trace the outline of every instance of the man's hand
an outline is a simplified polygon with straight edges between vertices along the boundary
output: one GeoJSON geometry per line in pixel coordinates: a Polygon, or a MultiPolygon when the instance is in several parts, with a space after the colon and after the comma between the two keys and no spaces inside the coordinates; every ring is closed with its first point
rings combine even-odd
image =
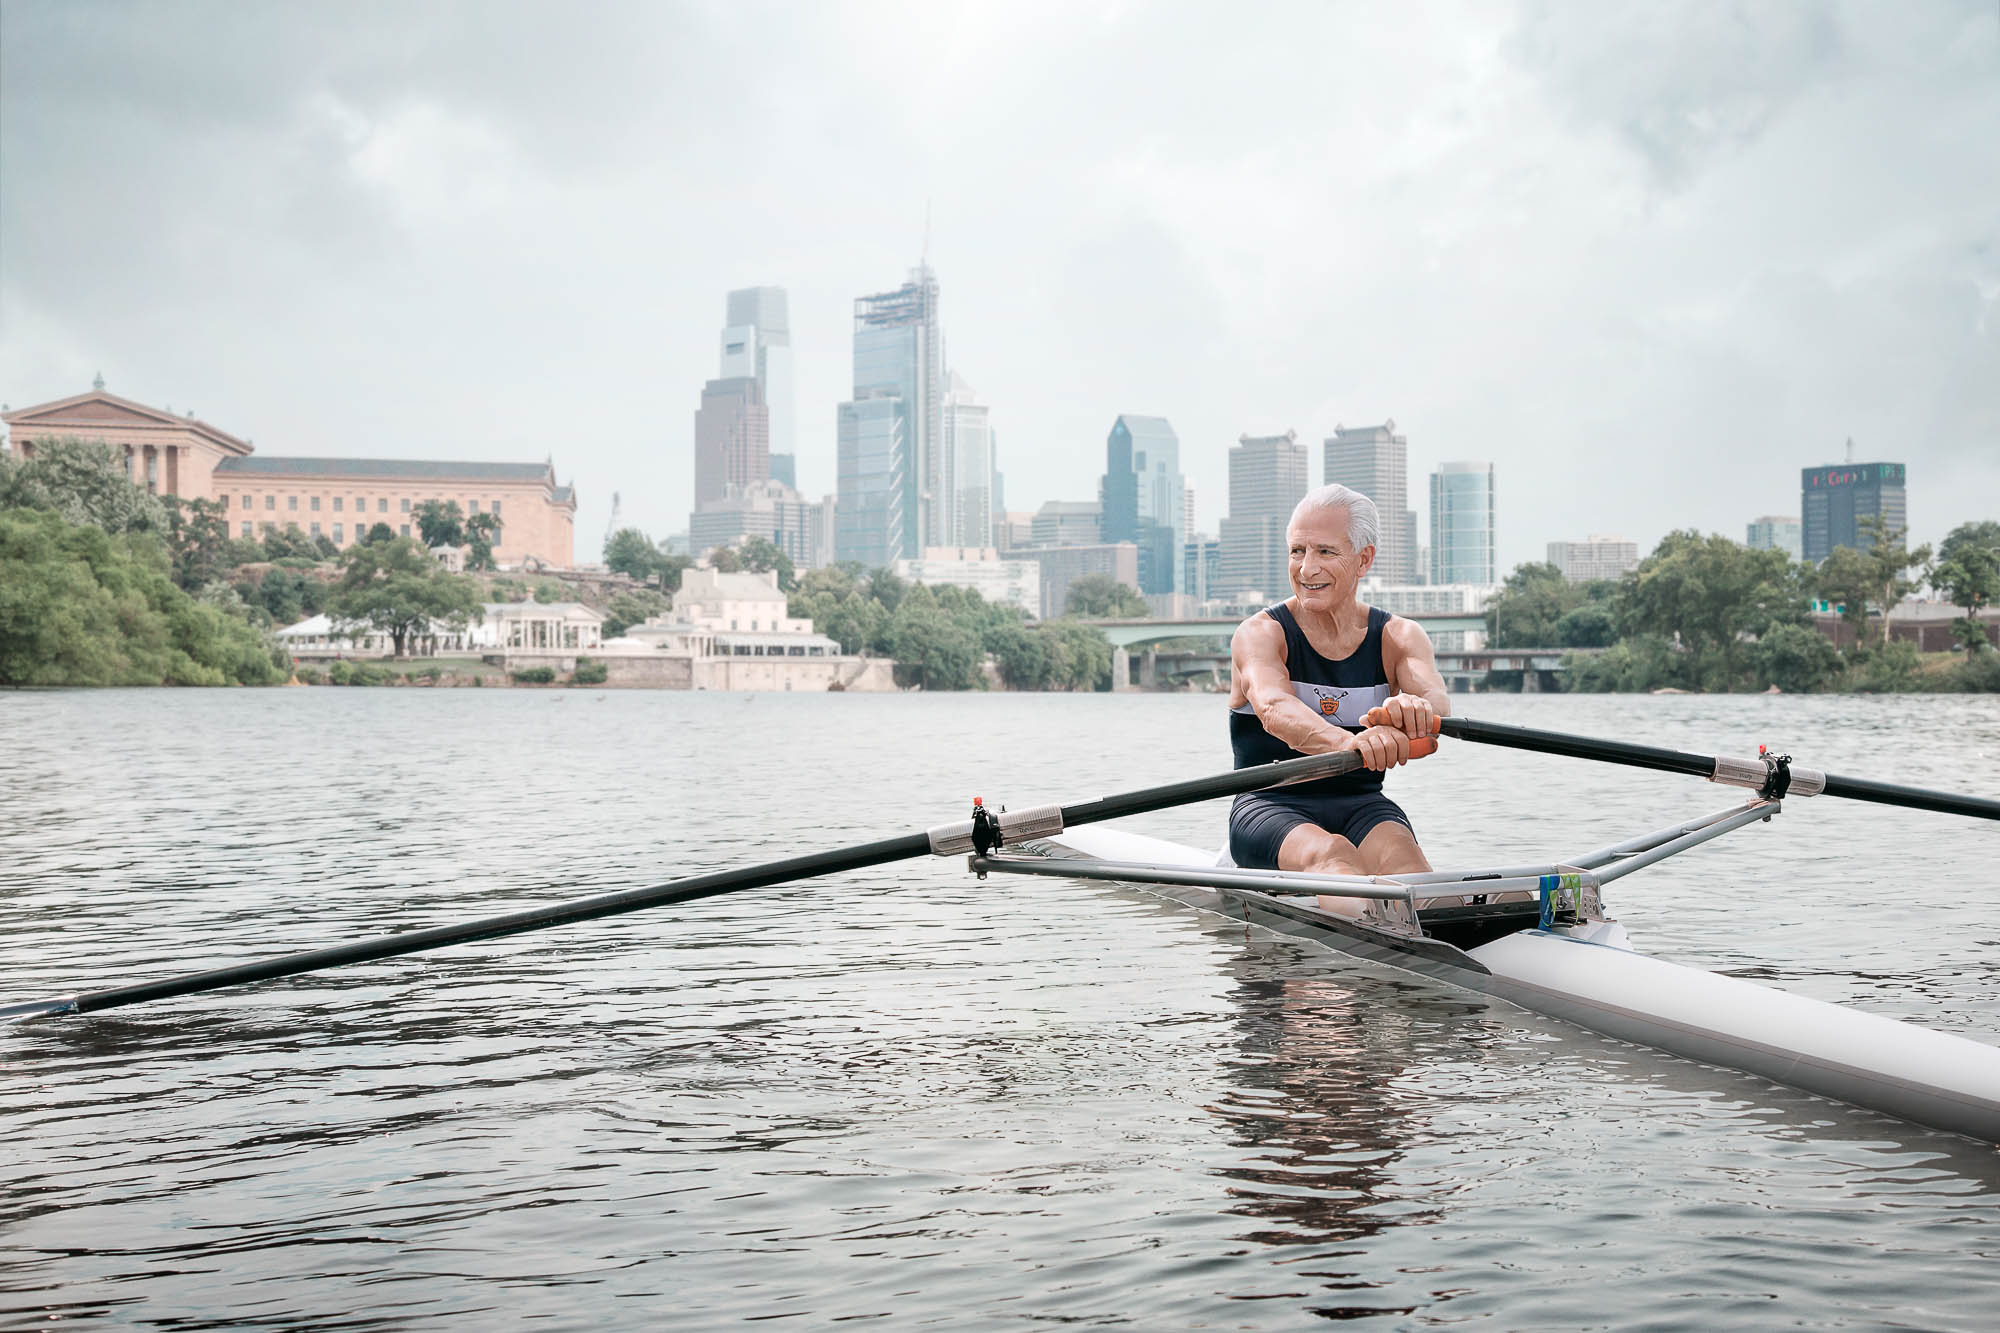
{"type": "Polygon", "coordinates": [[[1437,735],[1438,715],[1429,700],[1419,695],[1405,693],[1393,696],[1380,705],[1369,710],[1362,718],[1363,726],[1393,728],[1409,738],[1428,738],[1437,735]]]}
{"type": "Polygon", "coordinates": [[[1396,728],[1381,725],[1373,725],[1353,737],[1353,748],[1360,753],[1365,769],[1379,772],[1409,761],[1411,737],[1396,728]]]}

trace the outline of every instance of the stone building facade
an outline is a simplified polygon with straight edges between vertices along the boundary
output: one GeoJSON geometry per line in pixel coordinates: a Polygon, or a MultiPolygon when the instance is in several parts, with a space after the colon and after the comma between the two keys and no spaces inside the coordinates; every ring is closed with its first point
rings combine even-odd
{"type": "Polygon", "coordinates": [[[415,511],[427,500],[456,501],[463,513],[496,513],[502,520],[494,557],[503,565],[537,564],[565,569],[573,564],[574,490],[557,482],[552,464],[383,459],[257,456],[252,444],[197,419],[124,399],[103,390],[101,378],[91,392],[2,414],[10,430],[9,449],[17,458],[32,459],[38,442],[65,437],[103,441],[123,450],[128,477],[157,495],[223,502],[231,537],[253,537],[294,524],[307,536],[325,536],[344,550],[377,522],[386,523],[397,535],[416,536],[415,511]]]}

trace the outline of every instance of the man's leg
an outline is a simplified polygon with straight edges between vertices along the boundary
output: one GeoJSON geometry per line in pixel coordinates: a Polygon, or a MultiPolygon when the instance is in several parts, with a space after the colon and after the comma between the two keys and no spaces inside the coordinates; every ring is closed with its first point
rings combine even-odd
{"type": "MultiPolygon", "coordinates": [[[[1364,852],[1347,839],[1310,823],[1302,823],[1291,830],[1282,844],[1278,860],[1280,869],[1318,874],[1359,876],[1374,873],[1364,869],[1364,852]]],[[[1319,896],[1316,903],[1321,910],[1349,916],[1359,916],[1366,910],[1369,900],[1347,897],[1319,896]]]]}
{"type": "Polygon", "coordinates": [[[1358,849],[1358,864],[1362,867],[1360,874],[1381,875],[1427,871],[1432,868],[1409,827],[1400,821],[1388,819],[1380,822],[1364,836],[1358,849]]]}

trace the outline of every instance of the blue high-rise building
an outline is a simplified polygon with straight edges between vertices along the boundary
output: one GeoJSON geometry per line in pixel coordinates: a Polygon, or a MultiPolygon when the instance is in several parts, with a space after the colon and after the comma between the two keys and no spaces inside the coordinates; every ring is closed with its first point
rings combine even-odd
{"type": "Polygon", "coordinates": [[[914,547],[904,544],[910,539],[905,506],[909,503],[907,421],[900,399],[884,395],[838,405],[838,438],[835,561],[854,561],[869,569],[890,567],[896,559],[914,558],[914,547]]]}
{"type": "Polygon", "coordinates": [[[918,267],[899,290],[857,298],[854,311],[853,399],[839,408],[839,462],[835,552],[838,560],[858,560],[871,568],[922,555],[923,548],[949,538],[955,500],[953,470],[944,439],[942,341],[938,317],[939,286],[928,267],[918,267]]]}
{"type": "Polygon", "coordinates": [[[1498,583],[1494,468],[1490,462],[1459,461],[1442,463],[1430,477],[1431,583],[1491,586],[1498,583]]]}
{"type": "Polygon", "coordinates": [[[1166,418],[1124,414],[1117,418],[1108,436],[1103,484],[1102,541],[1109,543],[1132,541],[1138,546],[1140,589],[1149,594],[1180,592],[1181,554],[1186,541],[1186,482],[1179,468],[1179,442],[1166,418]]]}

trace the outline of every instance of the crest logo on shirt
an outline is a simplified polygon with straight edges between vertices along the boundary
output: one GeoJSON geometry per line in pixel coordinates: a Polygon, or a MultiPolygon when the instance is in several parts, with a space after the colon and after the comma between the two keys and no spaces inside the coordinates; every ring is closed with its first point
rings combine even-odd
{"type": "Polygon", "coordinates": [[[1330,695],[1322,691],[1318,704],[1319,708],[1324,717],[1335,717],[1348,692],[1344,691],[1333,691],[1330,695]]]}

